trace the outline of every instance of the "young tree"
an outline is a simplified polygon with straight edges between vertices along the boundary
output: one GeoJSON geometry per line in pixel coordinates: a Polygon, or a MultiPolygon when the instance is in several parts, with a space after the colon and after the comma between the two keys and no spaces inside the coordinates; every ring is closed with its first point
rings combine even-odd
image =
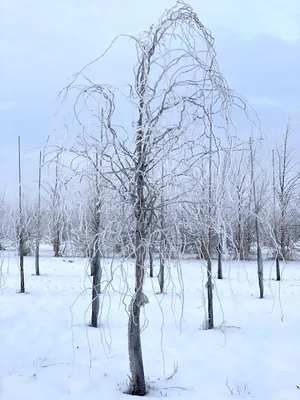
{"type": "MultiPolygon", "coordinates": [[[[171,188],[165,198],[165,204],[172,204],[175,197],[178,201],[193,186],[188,174],[202,155],[203,150],[200,138],[208,123],[205,114],[207,109],[211,110],[211,116],[219,115],[221,122],[222,113],[226,116],[227,108],[233,104],[236,96],[231,93],[218,68],[214,46],[214,40],[209,32],[199,20],[192,8],[183,2],[178,2],[176,6],[166,12],[157,24],[133,39],[137,57],[133,81],[126,94],[128,102],[126,106],[122,104],[126,92],[123,85],[121,94],[115,87],[103,84],[96,84],[90,79],[82,86],[72,83],[67,87],[67,94],[72,87],[80,90],[75,106],[76,117],[80,120],[81,105],[96,101],[95,107],[88,108],[96,110],[103,106],[105,125],[112,148],[106,150],[103,156],[110,164],[111,171],[109,175],[104,176],[105,181],[115,189],[131,204],[135,225],[135,241],[134,245],[135,267],[135,289],[129,307],[128,342],[130,370],[131,374],[129,394],[144,396],[147,391],[142,353],[140,323],[141,308],[149,301],[143,292],[146,264],[146,256],[151,240],[151,219],[159,197],[164,187],[172,181],[171,188]],[[131,106],[132,122],[134,141],[123,124],[116,120],[115,110],[119,107],[123,108],[131,106]],[[170,162],[162,177],[160,173],[161,159],[166,156],[166,147],[170,162]],[[186,189],[176,193],[181,187],[186,189]],[[120,184],[117,188],[116,181],[120,184]]],[[[80,74],[76,74],[75,79],[79,79],[80,74]]]]}
{"type": "Polygon", "coordinates": [[[19,222],[18,229],[19,251],[20,273],[20,293],[25,293],[25,286],[24,265],[24,253],[25,237],[26,233],[24,227],[24,219],[22,203],[22,186],[21,163],[21,140],[19,135],[18,138],[18,150],[19,172],[19,222]]]}
{"type": "Polygon", "coordinates": [[[49,230],[50,240],[53,247],[54,257],[62,257],[64,251],[63,244],[66,237],[67,229],[67,223],[66,218],[67,214],[66,209],[67,186],[71,179],[69,176],[63,176],[63,167],[62,152],[57,150],[54,159],[50,160],[50,167],[54,164],[54,180],[52,180],[52,172],[50,168],[50,180],[47,183],[44,179],[42,187],[48,196],[47,201],[48,201],[49,213],[48,217],[49,219],[49,230]]]}
{"type": "Polygon", "coordinates": [[[100,147],[99,152],[96,153],[96,159],[95,164],[96,170],[95,195],[94,218],[94,237],[92,245],[91,266],[91,275],[93,276],[92,299],[92,310],[91,323],[92,327],[98,327],[98,320],[100,304],[101,282],[102,275],[101,258],[100,243],[99,238],[101,226],[102,198],[101,176],[103,164],[102,162],[103,152],[103,145],[104,123],[103,108],[101,111],[101,130],[100,147]]]}
{"type": "Polygon", "coordinates": [[[255,178],[254,164],[255,156],[251,137],[249,141],[250,151],[251,175],[251,179],[253,191],[253,201],[254,205],[255,225],[256,241],[257,255],[257,268],[258,280],[259,286],[260,298],[264,298],[264,282],[263,277],[264,279],[263,263],[261,247],[261,237],[260,226],[259,215],[261,207],[261,204],[257,195],[257,184],[255,178]]]}
{"type": "Polygon", "coordinates": [[[36,238],[35,259],[35,271],[37,276],[41,275],[40,274],[39,262],[40,260],[40,254],[39,248],[40,244],[41,228],[41,182],[42,156],[42,152],[40,152],[39,155],[39,164],[38,185],[38,193],[37,214],[37,225],[36,238]]]}
{"type": "Polygon", "coordinates": [[[297,208],[296,204],[298,200],[300,180],[300,174],[294,162],[294,152],[289,143],[291,136],[291,117],[289,117],[284,136],[282,149],[277,148],[277,161],[273,152],[273,190],[275,213],[274,220],[274,224],[276,247],[275,251],[276,253],[276,279],[281,280],[280,265],[279,259],[285,260],[293,258],[293,251],[295,247],[295,243],[299,240],[299,235],[295,228],[297,225],[297,208]],[[276,218],[276,204],[278,204],[278,218],[276,218]],[[275,171],[277,165],[277,180],[275,171]]]}

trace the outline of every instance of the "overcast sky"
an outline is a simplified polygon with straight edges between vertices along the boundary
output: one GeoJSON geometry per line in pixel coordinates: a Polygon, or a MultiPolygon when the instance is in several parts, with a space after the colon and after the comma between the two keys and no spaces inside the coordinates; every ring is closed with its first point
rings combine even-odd
{"type": "MultiPolygon", "coordinates": [[[[118,33],[135,34],[154,23],[166,8],[173,6],[175,2],[170,0],[111,0],[107,2],[99,0],[0,0],[0,166],[2,172],[0,178],[0,192],[6,187],[10,196],[17,188],[17,136],[21,134],[24,156],[24,174],[31,182],[35,176],[39,153],[30,150],[44,145],[48,135],[52,133],[57,123],[55,116],[58,92],[65,86],[68,77],[80,69],[84,64],[98,56],[118,33]]],[[[231,87],[248,99],[259,114],[265,132],[270,143],[282,132],[289,112],[296,108],[296,116],[300,114],[298,109],[300,89],[300,0],[189,0],[203,24],[210,29],[215,37],[220,67],[231,87]]],[[[114,73],[120,69],[128,54],[120,47],[117,55],[114,73]]],[[[296,127],[293,142],[300,143],[296,127]]]]}

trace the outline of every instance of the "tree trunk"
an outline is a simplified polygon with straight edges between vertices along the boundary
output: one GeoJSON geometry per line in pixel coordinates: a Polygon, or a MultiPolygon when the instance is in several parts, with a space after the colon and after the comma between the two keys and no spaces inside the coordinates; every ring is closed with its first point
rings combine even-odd
{"type": "MultiPolygon", "coordinates": [[[[165,228],[165,214],[164,216],[165,209],[164,198],[164,194],[162,191],[161,195],[160,226],[161,230],[160,241],[160,266],[159,271],[158,278],[160,293],[162,294],[164,290],[165,282],[165,265],[166,243],[166,239],[164,230],[165,228]]],[[[164,185],[164,168],[162,165],[162,185],[164,185]]]]}
{"type": "Polygon", "coordinates": [[[159,288],[161,295],[164,291],[165,281],[165,243],[166,241],[164,233],[162,233],[161,241],[160,246],[160,267],[158,276],[159,288]]]}
{"type": "Polygon", "coordinates": [[[40,274],[39,263],[39,236],[37,236],[36,240],[35,257],[35,271],[37,276],[41,275],[40,274]]]}
{"type": "Polygon", "coordinates": [[[264,296],[264,291],[263,274],[263,263],[261,250],[260,245],[258,245],[257,252],[258,271],[258,278],[259,284],[260,298],[263,298],[264,296]]]}
{"type": "Polygon", "coordinates": [[[275,258],[276,266],[276,280],[279,281],[281,280],[281,276],[280,265],[279,255],[277,254],[275,258]]]}
{"type": "Polygon", "coordinates": [[[153,258],[153,249],[151,245],[150,244],[149,251],[149,256],[150,272],[150,277],[153,278],[154,276],[153,261],[154,261],[153,258]]]}
{"type": "MultiPolygon", "coordinates": [[[[208,232],[207,261],[207,284],[208,306],[208,329],[214,329],[213,303],[213,294],[212,271],[212,258],[211,260],[212,252],[212,229],[210,225],[208,232]]],[[[208,213],[210,221],[209,222],[211,225],[212,217],[212,203],[213,199],[212,192],[212,139],[213,135],[212,114],[212,108],[210,108],[209,113],[209,124],[210,128],[209,145],[209,150],[210,154],[209,161],[209,175],[208,190],[209,206],[208,213]]]]}
{"type": "Polygon", "coordinates": [[[144,373],[143,359],[142,352],[140,329],[140,307],[145,304],[142,300],[143,300],[143,293],[139,289],[133,297],[131,303],[130,308],[130,312],[128,328],[128,343],[130,370],[131,374],[130,383],[129,394],[133,395],[142,396],[146,395],[147,391],[144,373]]]}
{"type": "Polygon", "coordinates": [[[24,221],[22,205],[22,186],[21,163],[21,140],[19,135],[18,137],[18,153],[19,175],[19,229],[18,234],[19,238],[19,251],[20,273],[20,291],[21,293],[25,293],[25,288],[24,267],[24,239],[25,241],[24,233],[25,235],[24,226],[24,221]]]}
{"type": "Polygon", "coordinates": [[[222,261],[222,246],[220,242],[218,245],[218,279],[223,279],[222,261]]]}
{"type": "MultiPolygon", "coordinates": [[[[140,321],[140,307],[146,304],[145,297],[143,293],[143,284],[146,250],[144,242],[145,238],[144,216],[140,214],[141,218],[137,218],[136,243],[136,270],[135,293],[132,297],[130,311],[128,329],[128,339],[129,361],[131,375],[129,393],[132,395],[144,396],[147,392],[144,371],[141,342],[140,321]]],[[[143,207],[144,206],[138,203],[137,208],[143,207]]]]}
{"type": "Polygon", "coordinates": [[[60,229],[61,228],[57,227],[56,237],[54,238],[53,245],[54,257],[60,257],[62,256],[61,251],[60,232],[60,229]]]}
{"type": "Polygon", "coordinates": [[[140,321],[140,307],[146,304],[145,297],[143,293],[143,286],[145,270],[146,248],[147,231],[146,230],[146,221],[147,205],[144,191],[148,185],[145,180],[146,168],[145,150],[148,148],[144,142],[143,120],[144,112],[144,96],[146,85],[147,76],[146,57],[141,63],[139,90],[140,101],[139,102],[139,118],[137,126],[136,147],[137,160],[135,174],[135,190],[136,200],[134,206],[134,210],[136,223],[135,246],[135,293],[132,297],[128,328],[128,342],[129,360],[131,377],[129,394],[142,396],[146,395],[147,391],[144,372],[141,342],[140,321]]]}
{"type": "Polygon", "coordinates": [[[259,204],[256,195],[256,186],[254,174],[254,154],[252,146],[252,140],[250,137],[249,141],[250,149],[251,175],[251,177],[253,188],[253,197],[255,212],[255,228],[256,234],[257,256],[257,269],[259,288],[260,298],[264,298],[264,293],[263,270],[263,263],[261,250],[260,243],[260,236],[259,213],[259,204]]]}
{"type": "Polygon", "coordinates": [[[101,292],[101,282],[102,274],[101,261],[99,249],[97,249],[93,258],[92,259],[91,263],[91,267],[93,275],[92,298],[92,307],[91,326],[97,328],[98,326],[99,309],[100,299],[99,299],[101,292]]]}
{"type": "Polygon", "coordinates": [[[21,227],[19,241],[19,251],[20,269],[20,291],[21,293],[25,293],[25,286],[24,267],[24,231],[21,227]]]}
{"type": "Polygon", "coordinates": [[[208,278],[206,286],[207,286],[208,304],[208,319],[207,328],[209,329],[213,329],[214,327],[214,323],[213,304],[213,292],[212,273],[212,262],[210,257],[208,257],[207,264],[207,278],[208,278]]]}
{"type": "Polygon", "coordinates": [[[38,189],[38,207],[37,214],[38,212],[37,225],[36,245],[35,254],[35,267],[36,275],[38,276],[40,275],[39,264],[39,252],[40,236],[41,226],[40,228],[41,222],[41,170],[42,154],[40,151],[39,158],[39,170],[38,189]]]}

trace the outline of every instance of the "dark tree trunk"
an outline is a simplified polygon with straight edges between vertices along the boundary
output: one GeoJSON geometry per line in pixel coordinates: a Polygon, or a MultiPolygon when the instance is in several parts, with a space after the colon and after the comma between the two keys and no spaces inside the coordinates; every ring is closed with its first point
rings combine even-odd
{"type": "Polygon", "coordinates": [[[212,272],[212,262],[210,256],[207,261],[207,279],[208,277],[207,284],[208,306],[208,321],[207,328],[209,329],[213,329],[214,327],[214,323],[213,304],[213,291],[212,272]]]}
{"type": "Polygon", "coordinates": [[[165,281],[165,247],[166,241],[165,236],[163,233],[162,236],[160,246],[160,265],[159,272],[158,276],[159,288],[161,295],[164,291],[165,281]]]}
{"type": "Polygon", "coordinates": [[[223,279],[222,261],[222,247],[221,243],[219,243],[218,248],[218,279],[223,279]]]}
{"type": "Polygon", "coordinates": [[[22,228],[20,232],[19,245],[19,251],[20,269],[20,291],[21,293],[25,293],[25,286],[24,267],[24,232],[22,228]]]}
{"type": "Polygon", "coordinates": [[[280,262],[278,254],[277,254],[275,259],[276,263],[276,280],[279,281],[281,280],[280,262]]]}
{"type": "Polygon", "coordinates": [[[151,245],[150,244],[149,251],[149,256],[150,272],[150,277],[153,278],[154,276],[153,261],[154,261],[153,258],[153,250],[151,245]]]}
{"type": "Polygon", "coordinates": [[[98,249],[97,249],[93,258],[92,259],[91,264],[91,268],[93,276],[92,297],[92,307],[91,326],[97,328],[98,326],[99,309],[101,289],[101,283],[102,273],[100,253],[98,249]]]}
{"type": "Polygon", "coordinates": [[[39,261],[39,238],[38,236],[36,240],[35,257],[35,271],[37,276],[41,275],[40,274],[39,261]]]}

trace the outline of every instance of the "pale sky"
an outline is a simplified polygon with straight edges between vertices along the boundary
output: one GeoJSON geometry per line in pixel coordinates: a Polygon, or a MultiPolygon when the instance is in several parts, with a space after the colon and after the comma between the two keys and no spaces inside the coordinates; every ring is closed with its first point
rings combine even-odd
{"type": "MultiPolygon", "coordinates": [[[[111,0],[107,2],[97,0],[0,0],[0,165],[2,173],[0,177],[0,192],[6,187],[10,195],[17,191],[17,135],[21,135],[24,155],[23,159],[24,176],[31,184],[35,177],[38,160],[37,151],[28,151],[43,146],[48,136],[58,124],[54,114],[57,108],[57,94],[66,84],[68,77],[75,73],[85,64],[98,56],[118,33],[136,34],[154,24],[165,9],[176,4],[170,0],[111,0]]],[[[202,23],[211,30],[216,42],[220,68],[232,88],[248,99],[258,113],[264,129],[270,143],[282,132],[289,112],[296,108],[296,114],[300,115],[298,108],[300,88],[300,0],[189,0],[202,23]]],[[[118,74],[129,55],[121,46],[114,54],[115,64],[108,73],[118,74]]],[[[295,130],[294,143],[300,144],[295,130]]]]}

